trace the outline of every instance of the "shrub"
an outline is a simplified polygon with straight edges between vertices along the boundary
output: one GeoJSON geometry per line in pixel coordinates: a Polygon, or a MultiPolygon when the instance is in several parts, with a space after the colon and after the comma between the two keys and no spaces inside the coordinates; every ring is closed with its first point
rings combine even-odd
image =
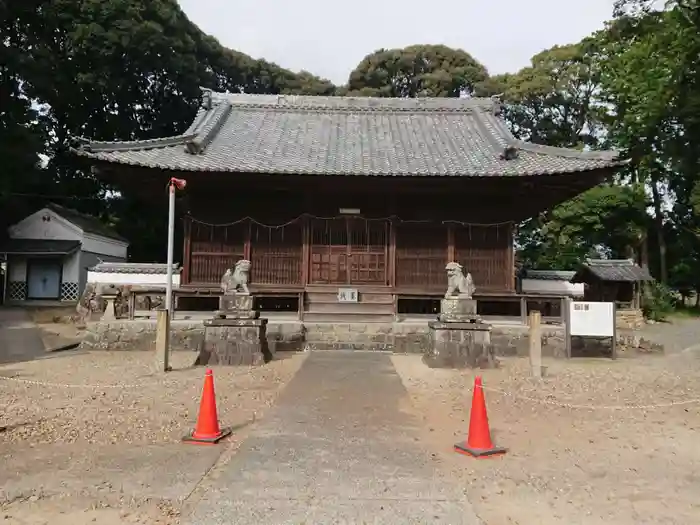
{"type": "Polygon", "coordinates": [[[645,318],[657,321],[663,321],[674,311],[677,301],[673,293],[669,288],[662,284],[657,282],[653,282],[646,288],[642,298],[642,308],[645,318]]]}

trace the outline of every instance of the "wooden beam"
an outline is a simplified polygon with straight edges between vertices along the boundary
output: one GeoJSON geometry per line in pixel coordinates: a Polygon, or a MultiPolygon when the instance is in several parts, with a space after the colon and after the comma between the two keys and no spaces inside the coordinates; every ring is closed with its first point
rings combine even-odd
{"type": "MultiPolygon", "coordinates": [[[[304,217],[302,220],[302,279],[301,277],[302,286],[306,286],[309,282],[310,262],[310,221],[308,217],[304,217]]],[[[304,298],[302,293],[301,302],[304,298]]]]}
{"type": "Polygon", "coordinates": [[[251,261],[251,247],[252,225],[252,221],[248,220],[246,226],[244,235],[243,258],[251,261]]]}
{"type": "Polygon", "coordinates": [[[391,220],[389,223],[389,245],[387,266],[389,271],[388,282],[389,286],[395,287],[396,283],[396,236],[397,234],[395,221],[391,220]]]}
{"type": "Polygon", "coordinates": [[[450,262],[455,261],[456,254],[455,247],[455,239],[454,224],[450,222],[447,226],[447,261],[450,262]]]}
{"type": "Polygon", "coordinates": [[[191,217],[187,216],[184,220],[184,231],[183,254],[183,264],[182,283],[187,285],[190,281],[191,273],[191,217]]]}

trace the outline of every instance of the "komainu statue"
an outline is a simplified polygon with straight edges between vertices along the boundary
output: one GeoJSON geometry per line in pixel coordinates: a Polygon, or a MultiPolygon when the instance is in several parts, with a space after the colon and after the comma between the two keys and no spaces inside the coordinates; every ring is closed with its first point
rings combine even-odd
{"type": "Polygon", "coordinates": [[[471,299],[475,289],[471,274],[467,272],[466,276],[464,275],[463,266],[456,262],[451,262],[446,265],[446,270],[448,277],[448,288],[444,298],[450,298],[457,295],[466,299],[471,299]]]}
{"type": "Polygon", "coordinates": [[[227,269],[221,280],[221,288],[225,296],[226,295],[232,295],[239,292],[243,294],[249,294],[248,283],[248,277],[251,264],[249,260],[242,259],[242,260],[237,261],[233,270],[227,269]]]}

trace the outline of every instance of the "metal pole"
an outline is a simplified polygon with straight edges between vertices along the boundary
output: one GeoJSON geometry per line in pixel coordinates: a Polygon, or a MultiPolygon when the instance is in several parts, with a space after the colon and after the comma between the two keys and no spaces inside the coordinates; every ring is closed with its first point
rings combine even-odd
{"type": "Polygon", "coordinates": [[[4,260],[5,265],[3,275],[3,288],[2,305],[6,304],[7,293],[7,289],[9,281],[9,257],[7,253],[5,253],[4,260]]]}
{"type": "Polygon", "coordinates": [[[173,266],[174,236],[175,220],[175,184],[170,180],[169,187],[168,233],[167,244],[167,266],[166,287],[165,308],[168,312],[169,316],[171,316],[173,311],[172,306],[173,278],[172,280],[173,266]]]}

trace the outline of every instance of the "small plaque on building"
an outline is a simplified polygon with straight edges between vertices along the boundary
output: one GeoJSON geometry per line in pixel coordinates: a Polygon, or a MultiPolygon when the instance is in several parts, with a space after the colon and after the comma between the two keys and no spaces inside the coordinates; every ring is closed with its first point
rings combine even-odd
{"type": "Polygon", "coordinates": [[[358,293],[357,289],[345,288],[340,288],[338,291],[338,302],[353,303],[358,303],[358,293]]]}

